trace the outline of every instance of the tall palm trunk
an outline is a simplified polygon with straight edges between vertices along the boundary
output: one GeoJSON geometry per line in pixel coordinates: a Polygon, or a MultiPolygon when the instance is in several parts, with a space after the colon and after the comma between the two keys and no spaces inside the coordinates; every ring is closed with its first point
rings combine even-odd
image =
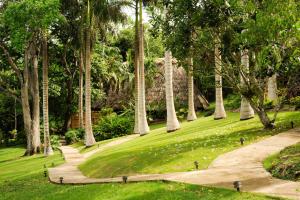
{"type": "Polygon", "coordinates": [[[275,73],[273,76],[268,79],[268,91],[267,95],[268,99],[272,101],[276,101],[278,97],[277,94],[277,76],[275,73]]]}
{"type": "Polygon", "coordinates": [[[79,72],[79,97],[78,101],[79,113],[79,124],[80,128],[84,128],[83,117],[83,72],[84,62],[83,53],[81,49],[80,51],[80,55],[79,72]]]}
{"type": "Polygon", "coordinates": [[[140,0],[140,6],[139,11],[140,9],[139,17],[140,15],[139,24],[139,70],[140,80],[139,78],[140,83],[140,87],[139,92],[140,92],[139,99],[139,125],[139,131],[141,136],[147,134],[150,130],[147,121],[146,113],[145,98],[145,83],[144,64],[144,39],[143,26],[142,7],[143,5],[142,0],[140,0]]]}
{"type": "Polygon", "coordinates": [[[222,78],[221,74],[222,68],[221,57],[220,50],[220,46],[219,42],[216,42],[215,47],[215,81],[216,87],[215,85],[216,95],[216,101],[214,117],[215,120],[220,119],[226,118],[226,113],[224,107],[223,101],[222,86],[222,78]]]}
{"type": "Polygon", "coordinates": [[[44,155],[47,156],[54,154],[51,146],[49,128],[48,108],[48,54],[47,37],[45,36],[44,35],[42,47],[43,65],[43,113],[44,133],[44,155]]]}
{"type": "Polygon", "coordinates": [[[165,68],[165,85],[166,97],[167,117],[167,132],[171,132],[179,129],[180,127],[180,125],[177,118],[174,104],[173,91],[173,72],[172,59],[172,55],[170,51],[166,51],[165,54],[165,64],[164,62],[165,68]]]}
{"type": "MultiPolygon", "coordinates": [[[[240,120],[246,120],[254,117],[254,111],[251,106],[249,102],[245,99],[247,98],[242,97],[240,111],[240,120]]],[[[241,64],[244,69],[243,71],[244,71],[247,73],[249,73],[249,59],[248,50],[246,49],[241,52],[241,64]]],[[[241,84],[245,84],[245,81],[249,81],[247,77],[246,76],[246,80],[243,80],[245,79],[241,77],[241,84]]]]}
{"type": "Polygon", "coordinates": [[[96,141],[95,140],[93,133],[92,127],[91,112],[91,23],[90,14],[91,16],[90,9],[90,1],[88,0],[87,11],[87,28],[85,34],[86,34],[85,45],[85,68],[86,66],[85,73],[85,123],[85,145],[88,147],[94,145],[96,141]]]}
{"type": "Polygon", "coordinates": [[[191,57],[189,58],[188,59],[188,113],[187,120],[189,121],[193,121],[197,119],[196,112],[195,114],[194,101],[194,91],[193,68],[193,58],[191,57]]]}
{"type": "Polygon", "coordinates": [[[134,59],[135,71],[135,120],[134,133],[138,134],[140,132],[139,127],[139,96],[140,94],[139,89],[140,85],[139,76],[139,34],[139,22],[138,24],[139,16],[139,11],[138,9],[139,1],[137,0],[134,2],[136,3],[135,7],[136,11],[135,16],[135,55],[134,59]]]}

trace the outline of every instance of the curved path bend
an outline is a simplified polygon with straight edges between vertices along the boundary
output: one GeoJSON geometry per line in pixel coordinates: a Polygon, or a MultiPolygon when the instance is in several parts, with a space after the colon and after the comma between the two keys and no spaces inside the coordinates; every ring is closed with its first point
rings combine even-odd
{"type": "MultiPolygon", "coordinates": [[[[129,176],[127,182],[150,181],[160,180],[163,181],[172,181],[192,184],[213,186],[233,189],[233,181],[241,181],[242,185],[242,191],[254,192],[274,196],[286,197],[291,199],[300,200],[300,182],[287,181],[274,178],[264,169],[262,161],[270,155],[278,152],[284,148],[300,142],[300,128],[290,130],[268,138],[258,142],[221,155],[214,160],[207,170],[194,171],[190,172],[181,172],[165,174],[153,174],[129,176]]],[[[102,183],[123,182],[122,177],[97,179],[84,176],[78,168],[78,165],[85,161],[89,157],[95,153],[102,151],[107,148],[115,146],[131,140],[139,136],[137,135],[132,135],[109,143],[97,149],[85,154],[80,154],[77,149],[66,146],[60,147],[67,163],[54,168],[49,168],[49,178],[52,183],[60,183],[60,177],[63,177],[63,183],[68,184],[79,184],[102,183]]]]}

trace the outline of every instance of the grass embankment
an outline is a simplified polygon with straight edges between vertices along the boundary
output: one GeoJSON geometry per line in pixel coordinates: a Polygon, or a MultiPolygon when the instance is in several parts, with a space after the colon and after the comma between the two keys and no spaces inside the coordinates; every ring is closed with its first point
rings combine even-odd
{"type": "Polygon", "coordinates": [[[198,160],[200,169],[207,168],[212,161],[219,155],[240,147],[239,141],[241,137],[245,138],[245,145],[249,144],[287,129],[290,124],[291,118],[296,124],[300,123],[300,112],[288,112],[284,113],[280,113],[276,124],[278,128],[274,130],[263,130],[258,118],[256,117],[250,120],[244,121],[239,121],[239,113],[228,113],[227,119],[214,121],[212,117],[204,117],[192,122],[185,122],[181,124],[181,129],[175,132],[170,133],[166,133],[165,127],[154,130],[149,134],[118,146],[117,148],[111,148],[93,156],[86,162],[81,165],[80,168],[84,174],[90,177],[113,177],[123,175],[129,175],[147,173],[162,173],[182,171],[190,171],[194,169],[194,161],[198,160]]]}
{"type": "Polygon", "coordinates": [[[267,158],[264,162],[264,167],[275,177],[282,179],[297,181],[300,181],[300,143],[297,144],[289,147],[288,147],[283,150],[279,153],[271,156],[267,158]]]}
{"type": "Polygon", "coordinates": [[[224,189],[216,189],[185,184],[169,183],[155,182],[126,184],[80,185],[76,186],[72,185],[60,185],[50,184],[43,174],[44,168],[44,164],[51,166],[53,162],[55,165],[63,162],[59,153],[49,157],[45,158],[41,155],[29,157],[21,157],[26,149],[19,147],[13,148],[0,148],[0,199],[3,200],[38,200],[65,200],[69,199],[76,200],[81,200],[83,199],[92,200],[169,200],[173,199],[180,200],[197,200],[201,199],[210,200],[216,199],[233,200],[231,199],[240,200],[248,199],[255,200],[269,200],[278,198],[268,197],[246,193],[239,193],[224,189]]]}

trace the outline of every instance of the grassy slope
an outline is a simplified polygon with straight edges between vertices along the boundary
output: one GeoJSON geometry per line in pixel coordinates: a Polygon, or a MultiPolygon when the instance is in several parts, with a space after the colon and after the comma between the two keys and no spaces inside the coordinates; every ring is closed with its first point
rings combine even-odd
{"type": "Polygon", "coordinates": [[[267,158],[264,162],[264,166],[273,176],[278,178],[296,181],[300,181],[300,143],[299,143],[295,145],[294,145],[283,150],[279,153],[271,156],[267,158]]]}
{"type": "Polygon", "coordinates": [[[293,119],[296,124],[300,122],[300,112],[290,112],[288,113],[280,113],[278,118],[277,125],[278,129],[271,131],[267,131],[263,130],[257,118],[245,121],[239,121],[239,113],[228,113],[227,119],[214,121],[211,117],[201,118],[193,122],[188,122],[182,123],[182,128],[178,131],[171,133],[166,133],[165,128],[153,130],[150,134],[139,138],[121,145],[113,149],[109,149],[94,156],[84,163],[80,167],[84,174],[91,177],[112,177],[122,175],[128,175],[144,173],[160,173],[180,171],[189,171],[194,169],[193,163],[196,159],[199,162],[200,168],[207,168],[210,163],[219,155],[240,147],[239,140],[242,137],[246,139],[246,144],[256,141],[270,135],[275,134],[283,130],[285,126],[289,125],[290,119],[293,119]]]}
{"type": "Polygon", "coordinates": [[[246,199],[257,200],[265,200],[278,199],[246,193],[238,193],[230,190],[209,188],[184,184],[155,182],[147,183],[122,184],[86,185],[77,186],[67,185],[56,185],[48,183],[47,178],[43,177],[43,164],[52,165],[52,161],[56,164],[62,163],[63,161],[59,154],[46,158],[41,155],[29,157],[20,157],[24,152],[24,148],[0,148],[0,200],[28,200],[26,199],[37,200],[65,200],[69,199],[76,200],[88,199],[99,200],[171,200],[187,200],[185,199],[193,200],[200,199],[211,200],[216,199],[233,200],[242,200],[246,199]]]}
{"type": "MultiPolygon", "coordinates": [[[[81,153],[86,153],[93,150],[98,148],[98,144],[99,146],[104,145],[115,140],[120,139],[120,137],[117,138],[114,138],[101,141],[98,142],[94,145],[90,147],[85,147],[84,143],[82,141],[80,142],[75,143],[71,145],[69,146],[71,146],[78,149],[80,152],[81,153]]],[[[154,124],[150,126],[151,130],[153,130],[164,127],[166,125],[163,123],[157,123],[159,124],[154,124]]],[[[125,137],[127,136],[122,136],[125,137]]]]}

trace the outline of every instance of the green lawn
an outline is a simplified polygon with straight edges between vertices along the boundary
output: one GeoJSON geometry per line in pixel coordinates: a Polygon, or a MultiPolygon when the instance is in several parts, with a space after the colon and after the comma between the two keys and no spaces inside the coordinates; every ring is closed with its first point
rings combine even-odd
{"type": "Polygon", "coordinates": [[[76,186],[72,185],[60,185],[50,184],[47,179],[43,175],[43,168],[44,164],[49,165],[62,163],[63,161],[59,153],[51,157],[45,158],[41,155],[29,157],[21,157],[25,150],[19,146],[12,148],[0,148],[0,199],[3,200],[53,200],[80,200],[84,199],[89,200],[188,200],[194,200],[198,199],[209,200],[242,200],[246,199],[257,200],[263,200],[280,199],[245,193],[238,193],[234,191],[223,189],[219,189],[190,185],[186,184],[154,182],[125,184],[81,185],[76,186]]]}
{"type": "Polygon", "coordinates": [[[165,127],[153,130],[150,134],[136,139],[118,146],[118,148],[111,148],[93,156],[86,162],[81,165],[80,168],[84,174],[90,177],[113,177],[121,175],[129,175],[145,173],[161,173],[183,171],[191,171],[194,167],[194,161],[197,160],[201,169],[206,168],[219,155],[240,147],[239,139],[242,137],[246,139],[246,145],[252,142],[259,140],[287,129],[292,118],[296,125],[300,123],[300,112],[287,112],[279,114],[276,124],[278,128],[274,130],[270,131],[263,130],[261,125],[257,117],[251,120],[243,121],[239,121],[239,113],[228,113],[227,119],[214,121],[212,117],[204,117],[192,122],[184,122],[181,129],[172,133],[166,133],[165,127]]]}
{"type": "Polygon", "coordinates": [[[279,153],[271,156],[267,158],[264,162],[264,167],[275,177],[282,179],[284,179],[296,181],[300,181],[300,143],[297,144],[289,147],[288,147],[283,150],[279,153]]]}

